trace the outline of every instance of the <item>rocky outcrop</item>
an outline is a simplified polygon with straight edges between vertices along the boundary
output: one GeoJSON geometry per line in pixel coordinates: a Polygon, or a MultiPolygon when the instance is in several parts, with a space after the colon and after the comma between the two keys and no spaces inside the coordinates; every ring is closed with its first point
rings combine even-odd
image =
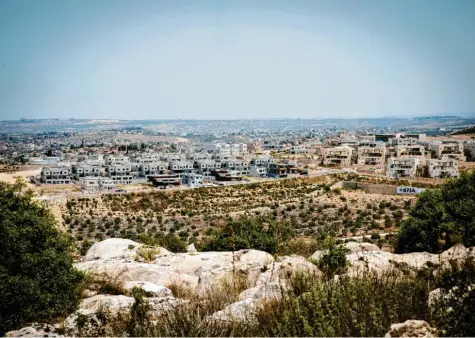
{"type": "Polygon", "coordinates": [[[209,320],[221,322],[240,322],[244,321],[248,322],[253,321],[256,311],[264,301],[276,300],[281,299],[286,290],[289,288],[289,282],[290,278],[295,276],[299,273],[304,273],[308,275],[320,276],[321,272],[315,265],[307,261],[304,257],[298,256],[281,256],[276,261],[266,265],[262,270],[257,279],[254,286],[242,292],[239,296],[239,301],[231,304],[209,317],[209,320]]]}
{"type": "Polygon", "coordinates": [[[142,245],[133,241],[121,239],[109,239],[102,242],[97,243],[90,248],[83,260],[75,265],[81,271],[91,272],[114,277],[121,282],[147,282],[165,286],[172,284],[178,284],[184,287],[196,290],[200,293],[206,292],[209,287],[221,279],[233,276],[237,273],[247,275],[252,271],[257,271],[275,260],[270,254],[256,250],[242,250],[234,252],[198,252],[193,247],[189,247],[189,252],[173,254],[161,248],[158,256],[152,263],[134,262],[135,252],[142,245]]]}
{"type": "Polygon", "coordinates": [[[384,336],[387,337],[437,337],[437,330],[433,328],[426,322],[422,320],[408,320],[403,323],[392,324],[389,332],[384,336]]]}
{"type": "MultiPolygon", "coordinates": [[[[344,244],[349,250],[346,256],[350,266],[347,272],[348,276],[355,276],[364,271],[371,270],[377,272],[384,272],[393,269],[419,270],[430,265],[438,264],[439,260],[439,255],[432,254],[425,252],[420,252],[405,254],[393,254],[379,249],[376,245],[369,243],[348,242],[344,244]]],[[[312,256],[310,260],[316,263],[326,251],[316,251],[312,256]]]]}
{"type": "MultiPolygon", "coordinates": [[[[120,320],[128,315],[135,301],[134,298],[122,295],[98,295],[82,300],[79,306],[79,309],[65,319],[64,324],[64,328],[67,335],[72,336],[105,336],[109,334],[107,324],[111,319],[120,320]]],[[[174,309],[188,303],[189,301],[172,297],[173,296],[167,296],[163,297],[156,297],[144,298],[150,306],[150,310],[149,314],[151,319],[157,319],[166,312],[174,309]]]]}

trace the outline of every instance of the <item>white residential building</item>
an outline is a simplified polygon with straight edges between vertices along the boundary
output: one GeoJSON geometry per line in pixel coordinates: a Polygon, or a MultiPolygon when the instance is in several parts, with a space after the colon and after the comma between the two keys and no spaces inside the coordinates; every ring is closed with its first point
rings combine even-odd
{"type": "Polygon", "coordinates": [[[95,177],[100,176],[101,170],[101,166],[97,165],[81,164],[76,164],[72,165],[72,172],[74,179],[78,180],[82,177],[95,177]]]}
{"type": "Polygon", "coordinates": [[[108,176],[116,176],[129,175],[133,175],[132,166],[130,163],[128,164],[121,164],[107,165],[105,168],[105,172],[106,172],[108,176]]]}
{"type": "Polygon", "coordinates": [[[241,171],[242,176],[243,175],[249,175],[249,162],[241,160],[229,160],[224,162],[222,167],[229,170],[236,170],[241,171]]]}
{"type": "Polygon", "coordinates": [[[139,166],[138,171],[140,176],[143,177],[147,177],[151,175],[159,175],[164,174],[168,167],[168,165],[166,162],[158,161],[159,162],[141,163],[139,166]]]}
{"type": "Polygon", "coordinates": [[[141,153],[143,154],[139,154],[134,158],[135,162],[142,164],[155,163],[159,161],[160,161],[161,154],[151,153],[141,153]]]}
{"type": "Polygon", "coordinates": [[[412,177],[416,176],[418,167],[420,165],[420,161],[416,158],[396,158],[392,157],[388,159],[387,170],[387,176],[396,178],[405,177],[412,177]]]}
{"type": "Polygon", "coordinates": [[[455,159],[430,159],[426,162],[428,162],[428,173],[429,177],[435,178],[448,177],[459,177],[458,165],[458,161],[455,159]]]}
{"type": "Polygon", "coordinates": [[[253,158],[251,159],[250,164],[251,166],[264,167],[268,168],[270,164],[275,164],[276,162],[276,160],[272,157],[266,157],[262,156],[264,157],[259,157],[253,158]]]}
{"type": "Polygon", "coordinates": [[[41,171],[41,182],[45,184],[68,184],[72,183],[71,174],[71,168],[67,167],[43,167],[41,171]]]}
{"type": "Polygon", "coordinates": [[[36,158],[32,157],[29,161],[32,165],[56,165],[59,163],[60,159],[59,157],[52,157],[36,158]]]}

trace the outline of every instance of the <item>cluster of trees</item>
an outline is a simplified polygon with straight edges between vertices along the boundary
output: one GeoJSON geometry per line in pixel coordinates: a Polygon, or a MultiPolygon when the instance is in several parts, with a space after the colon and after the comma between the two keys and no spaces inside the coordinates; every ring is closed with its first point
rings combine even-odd
{"type": "Polygon", "coordinates": [[[439,188],[427,190],[420,195],[415,205],[411,210],[408,218],[404,220],[396,238],[395,251],[401,253],[420,251],[426,251],[434,253],[439,253],[459,243],[469,246],[475,246],[475,172],[463,172],[458,179],[450,180],[439,188]]]}
{"type": "Polygon", "coordinates": [[[72,252],[74,248],[74,243],[71,238],[58,230],[55,220],[50,211],[32,199],[32,193],[25,189],[25,185],[20,182],[13,185],[0,182],[0,333],[13,329],[34,321],[48,320],[55,317],[67,315],[75,309],[80,298],[80,289],[83,278],[83,274],[76,270],[73,266],[72,252]]]}

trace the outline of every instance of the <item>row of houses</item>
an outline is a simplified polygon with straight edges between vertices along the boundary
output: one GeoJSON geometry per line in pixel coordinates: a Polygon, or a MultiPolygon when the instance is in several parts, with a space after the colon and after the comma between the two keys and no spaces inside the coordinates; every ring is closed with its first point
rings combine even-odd
{"type": "MultiPolygon", "coordinates": [[[[381,169],[386,167],[386,175],[392,177],[409,177],[416,176],[439,177],[458,177],[458,162],[466,160],[463,142],[447,141],[426,141],[424,134],[417,134],[412,137],[397,135],[374,135],[374,139],[366,139],[331,147],[325,147],[321,148],[322,164],[328,166],[348,167],[353,164],[374,166],[381,169]]],[[[475,149],[475,145],[468,146],[475,149]]],[[[334,144],[339,143],[332,140],[334,144]]]]}
{"type": "MultiPolygon", "coordinates": [[[[297,162],[293,161],[277,161],[269,156],[258,156],[249,160],[237,159],[225,159],[211,158],[194,154],[195,161],[185,160],[178,154],[169,154],[167,162],[162,160],[164,155],[154,154],[147,154],[139,156],[130,157],[123,155],[109,155],[84,162],[72,164],[71,166],[59,165],[46,166],[41,169],[41,182],[45,184],[69,184],[75,181],[80,181],[84,178],[96,178],[107,177],[115,184],[130,184],[136,182],[144,182],[152,176],[180,180],[184,183],[195,186],[204,179],[215,180],[233,180],[240,179],[244,176],[266,177],[270,176],[277,177],[298,174],[297,162]],[[193,176],[195,174],[201,176],[193,176]]],[[[101,186],[100,180],[92,180],[85,186],[101,186]]]]}

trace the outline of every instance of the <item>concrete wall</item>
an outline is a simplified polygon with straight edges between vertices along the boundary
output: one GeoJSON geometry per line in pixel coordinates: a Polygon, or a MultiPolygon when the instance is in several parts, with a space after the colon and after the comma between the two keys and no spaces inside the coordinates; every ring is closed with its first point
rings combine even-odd
{"type": "Polygon", "coordinates": [[[367,193],[376,194],[392,195],[396,195],[396,190],[397,186],[393,185],[379,184],[360,182],[348,181],[342,181],[342,189],[360,189],[367,193]]]}

